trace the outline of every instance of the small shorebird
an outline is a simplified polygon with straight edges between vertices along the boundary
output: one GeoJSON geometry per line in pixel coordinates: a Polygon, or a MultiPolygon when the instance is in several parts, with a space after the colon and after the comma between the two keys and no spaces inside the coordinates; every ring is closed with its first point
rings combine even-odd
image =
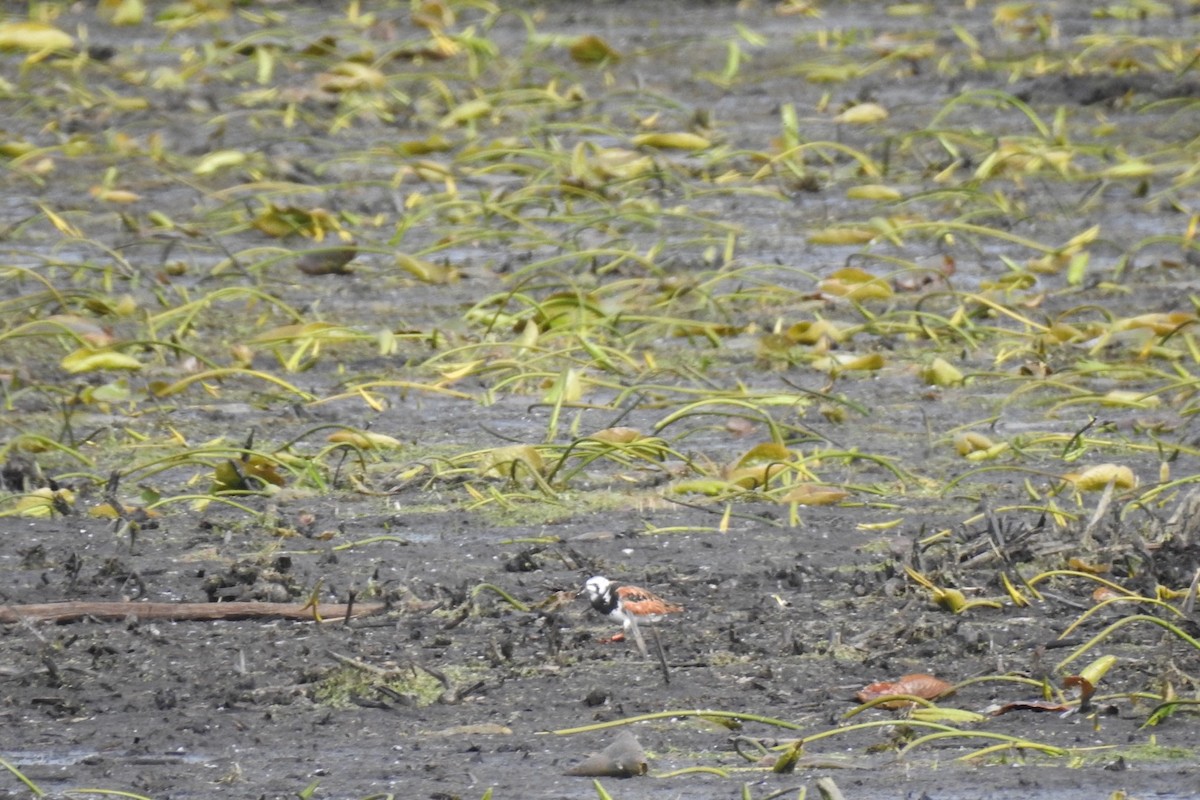
{"type": "Polygon", "coordinates": [[[622,625],[622,632],[605,641],[621,642],[634,626],[655,622],[670,614],[684,612],[684,607],[666,601],[654,593],[640,587],[628,585],[618,585],[603,576],[595,576],[588,580],[580,594],[587,597],[593,609],[622,625]]]}

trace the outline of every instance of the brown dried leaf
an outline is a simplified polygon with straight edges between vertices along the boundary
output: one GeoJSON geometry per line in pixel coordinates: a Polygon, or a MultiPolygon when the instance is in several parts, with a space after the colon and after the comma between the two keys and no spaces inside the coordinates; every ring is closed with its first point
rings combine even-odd
{"type": "MultiPolygon", "coordinates": [[[[856,694],[856,699],[863,704],[881,697],[896,695],[909,695],[928,700],[934,700],[951,693],[953,685],[926,673],[915,673],[902,676],[897,681],[882,681],[871,684],[856,694]]],[[[893,702],[887,702],[880,704],[887,708],[898,708],[910,705],[909,701],[900,700],[893,702]]]]}

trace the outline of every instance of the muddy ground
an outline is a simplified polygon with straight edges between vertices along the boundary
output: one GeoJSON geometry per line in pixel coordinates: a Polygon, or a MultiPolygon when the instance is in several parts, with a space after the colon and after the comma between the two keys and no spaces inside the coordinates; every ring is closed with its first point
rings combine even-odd
{"type": "MultiPolygon", "coordinates": [[[[546,732],[666,710],[710,709],[785,719],[807,736],[836,728],[864,684],[927,671],[951,681],[1005,673],[1058,682],[1057,661],[1117,617],[1098,615],[1061,643],[1063,629],[1089,606],[1087,582],[1055,583],[1040,605],[947,614],[904,576],[906,562],[981,596],[1001,597],[998,550],[1017,563],[1059,566],[1078,544],[1079,525],[1058,526],[1038,512],[979,513],[1023,498],[1023,473],[966,482],[944,496],[934,488],[967,469],[939,439],[943,432],[996,412],[990,430],[1002,436],[1032,429],[1069,434],[1088,424],[1086,410],[1046,416],[1044,404],[1005,404],[1009,384],[931,391],[904,369],[840,382],[845,398],[871,411],[838,425],[800,408],[792,422],[818,440],[889,456],[930,482],[893,483],[894,474],[870,461],[846,465],[843,483],[892,487],[882,503],[803,509],[801,526],[789,526],[787,506],[750,500],[726,507],[662,494],[663,471],[595,469],[552,509],[471,510],[458,483],[405,479],[402,452],[359,484],[241,499],[269,521],[217,506],[197,512],[175,504],[131,539],[111,522],[80,515],[0,520],[0,600],[7,605],[61,601],[303,600],[317,586],[323,601],[387,601],[385,612],[343,623],[94,621],[8,624],[0,638],[0,756],[45,790],[122,789],[155,798],[290,797],[316,782],[315,797],[493,798],[595,798],[590,779],[563,775],[582,756],[610,742],[614,729],[560,737],[546,732]],[[667,668],[628,645],[597,642],[615,631],[579,601],[522,612],[484,584],[533,605],[576,590],[593,573],[646,585],[688,609],[658,630],[667,668]],[[415,681],[411,692],[335,686],[346,659],[415,681]],[[952,531],[949,545],[914,544],[937,530],[952,531]]],[[[884,103],[896,119],[920,119],[961,91],[982,86],[1012,92],[1050,119],[1056,107],[1114,122],[1133,147],[1188,138],[1169,99],[1196,102],[1195,74],[1151,79],[1135,70],[1009,80],[1002,70],[941,76],[928,60],[830,85],[787,74],[789,63],[822,55],[803,34],[820,27],[853,33],[852,58],[878,33],[932,30],[946,54],[966,46],[943,21],[973,33],[989,56],[1018,59],[1075,46],[1084,35],[1175,36],[1196,28],[1196,5],[1176,2],[1168,15],[1129,20],[1096,18],[1080,3],[1043,3],[1058,29],[1053,43],[996,29],[992,4],[938,3],[938,18],[897,16],[880,3],[829,4],[821,20],[723,3],[551,3],[538,11],[540,33],[601,34],[627,56],[612,72],[617,87],[672,97],[671,114],[707,109],[731,143],[760,150],[778,133],[781,102],[805,109],[863,99],[884,103]],[[719,72],[737,22],[769,37],[751,56],[755,77],[726,90],[696,77],[697,63],[719,72]]],[[[989,743],[948,737],[897,761],[893,744],[920,731],[884,727],[813,742],[794,774],[773,775],[738,755],[736,737],[786,741],[789,731],[748,721],[738,731],[690,717],[662,718],[632,728],[651,755],[649,777],[602,780],[613,798],[793,797],[830,775],[849,800],[884,798],[1189,797],[1200,791],[1196,716],[1180,713],[1155,728],[1141,728],[1154,704],[1129,693],[1171,685],[1194,697],[1200,655],[1148,626],[1126,628],[1107,651],[1120,656],[1097,714],[1008,713],[969,728],[1079,750],[1056,760],[1017,748],[965,763],[954,760],[989,743]],[[665,776],[695,766],[730,771],[665,776]]],[[[379,414],[351,401],[304,407],[286,398],[200,399],[72,416],[75,431],[179,429],[192,442],[250,432],[277,445],[321,422],[367,425],[419,447],[478,449],[544,438],[549,410],[536,396],[499,394],[489,403],[399,391],[379,414]]],[[[316,168],[325,183],[361,181],[366,188],[321,189],[329,203],[364,214],[395,197],[371,180],[371,160],[344,156],[409,134],[402,121],[329,138],[273,137],[236,114],[211,127],[207,116],[230,109],[236,85],[217,83],[156,97],[140,117],[72,116],[75,131],[162,132],[170,149],[195,154],[248,142],[316,168]]],[[[465,280],[452,286],[381,282],[385,234],[348,275],[305,278],[278,263],[265,283],[279,297],[338,319],[469,336],[464,310],[495,291],[531,255],[469,242],[449,253],[465,280]]],[[[1179,223],[1195,189],[1153,205],[1154,187],[1106,186],[1077,214],[1084,186],[1033,180],[1013,191],[1027,209],[1019,233],[1063,242],[1087,223],[1105,227],[1099,260],[1111,265],[1126,244],[1179,223]]],[[[715,220],[738,220],[747,261],[795,263],[817,274],[839,267],[854,250],[814,251],[805,233],[847,212],[841,194],[800,186],[790,206],[754,197],[697,200],[715,220]]],[[[1170,528],[1174,506],[1106,518],[1092,534],[1135,587],[1186,586],[1198,564],[1190,513],[1170,528]]],[[[1177,310],[1180,291],[1200,282],[1200,264],[1144,250],[1122,277],[1127,290],[1115,294],[1094,283],[1046,300],[1048,312],[1092,304],[1118,314],[1177,310]]],[[[826,379],[805,369],[764,370],[752,334],[722,341],[718,379],[786,392],[790,382],[816,392],[826,379]]],[[[89,186],[103,161],[64,160],[47,188],[9,179],[10,221],[89,186]]],[[[571,418],[581,432],[619,424],[649,430],[671,409],[649,390],[617,409],[601,392],[571,418]]],[[[718,419],[675,440],[692,455],[728,461],[765,436],[718,419]]],[[[151,68],[161,59],[151,32],[109,28],[73,6],[64,20],[91,22],[91,43],[151,68]]],[[[299,379],[317,396],[331,394],[345,375],[401,369],[369,351],[345,350],[299,379]]],[[[1005,271],[998,259],[1020,248],[991,240],[956,252],[960,281],[971,286],[1005,271]]],[[[948,705],[975,710],[1038,696],[1029,685],[991,681],[964,688],[948,705]]],[[[137,188],[169,215],[186,220],[199,202],[185,181],[149,180],[137,188]]],[[[114,216],[105,236],[133,261],[157,258],[164,243],[122,230],[114,216]]],[[[838,139],[882,155],[883,143],[806,112],[811,138],[838,139]]],[[[19,226],[8,242],[23,253],[53,248],[54,230],[19,226]]],[[[1177,441],[1192,441],[1193,418],[1162,407],[1154,420],[1177,441]]],[[[1117,407],[1100,424],[1115,437],[1143,422],[1145,414],[1117,407]]],[[[526,29],[509,16],[489,34],[504,48],[519,49],[526,29]]],[[[1027,120],[977,108],[975,125],[1027,131],[1027,120]]],[[[245,278],[229,270],[211,281],[194,264],[188,277],[197,293],[245,278]]],[[[704,358],[704,341],[663,341],[666,356],[704,358]]],[[[324,11],[295,7],[304,36],[324,31],[324,11]]],[[[51,413],[54,402],[23,396],[9,414],[51,413]]],[[[963,350],[961,365],[987,372],[994,352],[963,350]]],[[[165,473],[155,488],[182,494],[193,477],[165,473]]],[[[681,231],[674,269],[701,263],[681,231]]],[[[28,795],[14,778],[0,773],[0,798],[28,795]]],[[[60,474],[58,481],[98,500],[99,487],[60,474]]],[[[1145,476],[1159,469],[1154,452],[1129,457],[1145,476]]],[[[235,16],[224,35],[253,33],[253,23],[235,16]]],[[[1187,452],[1172,463],[1176,477],[1197,469],[1187,452]]],[[[39,136],[34,121],[15,113],[11,127],[39,136]]],[[[415,228],[405,245],[428,243],[439,233],[415,228]]],[[[6,480],[36,472],[14,456],[6,480]]],[[[891,720],[897,713],[874,709],[853,721],[891,720]]],[[[879,335],[870,347],[886,352],[904,343],[879,335]]],[[[740,324],[772,325],[748,309],[740,324]]],[[[230,245],[262,244],[244,231],[230,245]]],[[[1086,520],[1096,499],[1072,508],[1086,520]]],[[[210,336],[228,322],[205,319],[210,336]]]]}

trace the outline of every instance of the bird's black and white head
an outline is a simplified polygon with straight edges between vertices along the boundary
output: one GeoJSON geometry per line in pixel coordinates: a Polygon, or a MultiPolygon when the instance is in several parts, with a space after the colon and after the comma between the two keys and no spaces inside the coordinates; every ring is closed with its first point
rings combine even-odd
{"type": "Polygon", "coordinates": [[[596,576],[587,580],[581,593],[587,598],[594,609],[603,614],[610,615],[617,611],[619,606],[619,598],[617,592],[617,586],[608,579],[602,576],[596,576]]]}

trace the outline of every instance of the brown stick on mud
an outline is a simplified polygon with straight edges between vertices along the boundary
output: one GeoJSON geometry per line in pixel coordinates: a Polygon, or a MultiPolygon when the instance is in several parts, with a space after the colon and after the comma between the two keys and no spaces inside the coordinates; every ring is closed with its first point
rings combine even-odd
{"type": "Polygon", "coordinates": [[[0,623],[15,623],[23,620],[52,622],[62,624],[78,621],[85,618],[100,620],[123,620],[132,616],[142,620],[194,621],[265,619],[285,619],[309,621],[339,621],[351,616],[364,616],[381,612],[385,607],[383,603],[357,604],[352,608],[343,604],[329,604],[309,605],[259,602],[191,603],[100,602],[73,601],[53,603],[7,606],[0,606],[0,623]]]}

